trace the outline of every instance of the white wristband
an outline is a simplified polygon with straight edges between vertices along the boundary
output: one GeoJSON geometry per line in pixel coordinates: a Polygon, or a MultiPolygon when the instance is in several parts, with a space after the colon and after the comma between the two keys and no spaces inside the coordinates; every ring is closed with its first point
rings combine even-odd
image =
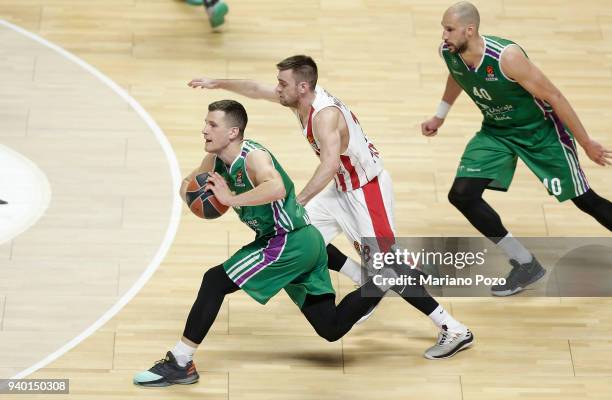
{"type": "Polygon", "coordinates": [[[439,103],[439,104],[436,111],[435,116],[436,117],[440,119],[445,119],[450,110],[451,106],[451,105],[443,100],[439,103]]]}

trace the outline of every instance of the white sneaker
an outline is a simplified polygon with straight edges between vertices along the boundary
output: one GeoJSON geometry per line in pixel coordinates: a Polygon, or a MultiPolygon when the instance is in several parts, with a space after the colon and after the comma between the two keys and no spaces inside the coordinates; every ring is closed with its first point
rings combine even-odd
{"type": "Polygon", "coordinates": [[[451,357],[461,350],[471,347],[474,341],[474,336],[468,328],[461,332],[451,332],[445,329],[445,325],[440,332],[436,344],[425,351],[424,357],[428,359],[442,359],[451,357]]]}

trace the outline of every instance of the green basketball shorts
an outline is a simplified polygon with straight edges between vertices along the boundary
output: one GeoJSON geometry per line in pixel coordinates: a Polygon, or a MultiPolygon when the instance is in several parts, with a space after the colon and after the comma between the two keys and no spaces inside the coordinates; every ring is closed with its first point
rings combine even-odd
{"type": "Polygon", "coordinates": [[[259,238],[250,243],[239,250],[222,265],[231,280],[258,302],[264,304],[283,288],[296,305],[301,308],[307,295],[335,294],[329,274],[325,244],[321,235],[315,227],[308,225],[297,230],[270,237],[259,238]]]}
{"type": "Polygon", "coordinates": [[[577,197],[586,192],[590,188],[579,163],[574,139],[571,133],[553,113],[539,128],[531,132],[516,131],[503,136],[493,134],[483,127],[468,143],[460,161],[456,177],[492,178],[489,189],[507,191],[512,181],[518,158],[520,158],[542,183],[550,195],[554,195],[560,202],[577,197]]]}

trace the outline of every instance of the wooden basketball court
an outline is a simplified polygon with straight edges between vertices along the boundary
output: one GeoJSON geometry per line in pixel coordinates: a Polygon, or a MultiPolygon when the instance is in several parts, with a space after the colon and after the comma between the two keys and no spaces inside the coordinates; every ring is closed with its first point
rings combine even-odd
{"type": "MultiPolygon", "coordinates": [[[[183,206],[180,226],[165,259],[143,289],[113,318],[83,342],[29,377],[70,378],[71,394],[52,397],[59,399],[336,399],[408,398],[461,400],[548,399],[609,399],[612,393],[612,315],[610,298],[441,298],[441,303],[475,332],[476,346],[446,361],[428,361],[421,353],[435,342],[436,331],[429,320],[397,298],[385,299],[371,319],[337,342],[329,343],[318,337],[286,295],[281,293],[264,308],[240,291],[227,298],[213,328],[194,357],[202,379],[195,385],[146,390],[132,385],[132,374],[148,368],[176,344],[206,268],[219,264],[253,236],[231,212],[216,221],[199,221],[183,206]]],[[[250,116],[246,133],[271,149],[300,189],[318,164],[291,113],[275,104],[243,98],[227,92],[188,89],[187,81],[200,76],[256,79],[276,84],[276,62],[292,54],[309,54],[319,63],[320,84],[349,105],[382,155],[394,180],[396,227],[400,236],[466,236],[479,234],[446,199],[462,149],[481,123],[480,113],[465,95],[461,96],[438,135],[430,140],[420,135],[420,123],[434,112],[443,90],[447,70],[438,55],[442,14],[451,2],[382,0],[259,1],[229,0],[230,12],[222,33],[211,32],[203,10],[178,0],[18,1],[0,0],[0,18],[38,35],[80,57],[125,89],[157,121],[173,148],[185,176],[203,157],[201,130],[208,103],[227,97],[243,102],[250,116]]],[[[604,0],[564,1],[491,0],[475,2],[481,12],[481,32],[510,38],[520,43],[571,102],[591,136],[612,149],[609,111],[612,105],[612,12],[604,0]]],[[[487,192],[486,197],[515,236],[612,236],[609,232],[569,203],[558,204],[521,163],[509,193],[487,192]]],[[[127,205],[120,199],[110,199],[90,224],[106,223],[124,212],[143,211],[127,225],[133,235],[163,235],[146,216],[161,209],[169,215],[172,202],[162,195],[143,209],[125,180],[127,205]]],[[[113,147],[114,139],[125,139],[126,132],[116,131],[108,142],[100,131],[100,163],[114,159],[117,151],[135,150],[129,164],[151,187],[160,173],[167,186],[171,175],[153,162],[163,154],[152,144],[113,147]]],[[[94,152],[86,140],[63,137],[64,129],[80,122],[74,112],[39,114],[40,133],[32,137],[72,151],[94,152]],[[47,120],[57,129],[45,131],[47,120]]],[[[0,292],[0,338],[27,334],[27,324],[18,321],[29,310],[13,310],[15,291],[0,292]]],[[[19,295],[43,296],[52,304],[58,297],[69,296],[73,305],[100,304],[100,293],[82,292],[59,293],[39,281],[30,293],[26,284],[19,295]]],[[[603,197],[612,198],[611,170],[594,165],[580,149],[581,162],[591,186],[603,197]]],[[[38,240],[20,241],[18,236],[11,245],[0,246],[0,262],[25,262],[36,258],[38,240]]],[[[151,256],[152,249],[135,242],[120,255],[124,263],[151,256]]],[[[30,346],[36,346],[37,338],[63,331],[61,315],[49,319],[50,330],[31,333],[30,346]]],[[[42,230],[35,236],[73,235],[88,224],[42,230]]],[[[127,289],[119,274],[101,275],[105,286],[127,289]]],[[[340,296],[352,290],[351,283],[331,272],[340,296]]],[[[68,217],[80,208],[75,200],[56,212],[68,217]]],[[[343,236],[333,243],[353,257],[357,256],[343,236]]],[[[102,126],[115,116],[93,114],[94,122],[102,126]]],[[[0,377],[12,370],[14,366],[0,360],[0,377]]],[[[115,104],[107,109],[124,116],[128,107],[115,104]]],[[[8,82],[0,104],[11,103],[8,82]]],[[[37,142],[39,157],[47,157],[44,146],[37,142]]],[[[37,63],[28,74],[35,74],[46,65],[37,63]]],[[[14,348],[10,356],[18,360],[21,352],[14,348]]],[[[98,249],[101,258],[110,249],[98,249]]],[[[135,282],[134,270],[127,275],[135,282]]]]}

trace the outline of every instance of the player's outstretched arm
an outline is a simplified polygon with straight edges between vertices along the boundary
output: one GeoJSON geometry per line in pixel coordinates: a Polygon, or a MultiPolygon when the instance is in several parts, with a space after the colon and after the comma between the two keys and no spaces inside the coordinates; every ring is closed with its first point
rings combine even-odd
{"type": "Polygon", "coordinates": [[[442,125],[451,107],[457,98],[462,93],[462,89],[451,75],[449,73],[445,89],[442,99],[434,116],[425,121],[421,124],[422,134],[426,136],[435,136],[438,130],[442,125]]]}
{"type": "Polygon", "coordinates": [[[252,206],[268,204],[280,199],[284,199],[286,195],[286,190],[282,178],[278,172],[274,167],[271,156],[265,150],[254,150],[248,153],[246,160],[247,173],[253,182],[254,188],[246,192],[236,195],[231,192],[224,178],[219,173],[212,173],[208,181],[207,189],[211,189],[218,201],[227,206],[252,206]]]}
{"type": "Polygon", "coordinates": [[[202,173],[211,171],[214,169],[215,155],[208,152],[204,158],[199,166],[183,179],[179,193],[182,199],[186,202],[186,194],[187,188],[192,179],[196,176],[202,173]]]}
{"type": "Polygon", "coordinates": [[[264,99],[272,102],[279,103],[280,101],[276,93],[275,86],[267,85],[252,80],[234,79],[215,79],[203,77],[192,79],[188,84],[188,86],[193,88],[212,89],[223,89],[254,99],[264,99]]]}
{"type": "Polygon", "coordinates": [[[537,98],[545,101],[550,104],[555,112],[561,120],[571,131],[578,142],[584,149],[588,157],[596,163],[603,166],[611,164],[612,158],[612,151],[606,149],[600,144],[590,138],[575,111],[566,98],[554,84],[544,75],[542,71],[529,60],[518,46],[510,46],[502,55],[500,62],[503,72],[509,77],[515,80],[526,90],[537,98]]]}
{"type": "Polygon", "coordinates": [[[317,194],[322,191],[333,178],[340,166],[341,139],[340,128],[340,118],[344,118],[339,110],[334,107],[327,107],[315,115],[313,122],[313,131],[320,150],[320,162],[313,175],[306,185],[297,197],[297,202],[304,205],[309,201],[317,194]]]}

